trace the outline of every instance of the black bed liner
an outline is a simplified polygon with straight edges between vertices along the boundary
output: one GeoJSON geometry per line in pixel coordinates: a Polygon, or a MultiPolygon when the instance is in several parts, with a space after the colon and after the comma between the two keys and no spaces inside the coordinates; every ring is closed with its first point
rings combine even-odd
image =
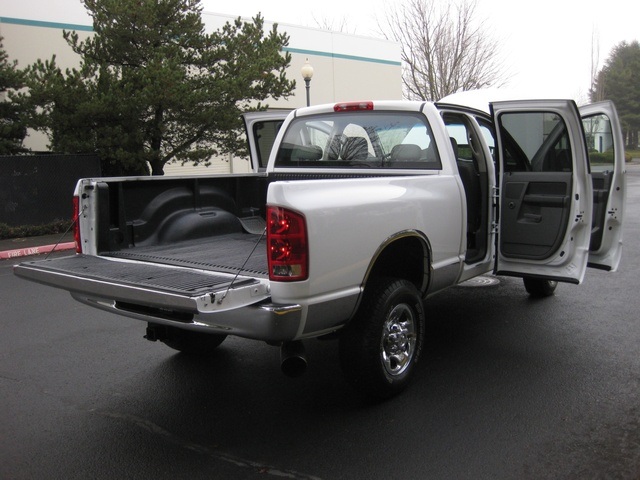
{"type": "Polygon", "coordinates": [[[244,233],[233,233],[204,239],[182,242],[177,244],[137,247],[115,252],[107,252],[100,254],[104,256],[184,267],[192,267],[207,270],[234,274],[239,272],[243,274],[261,277],[267,277],[268,273],[266,250],[266,241],[263,236],[244,233]]]}
{"type": "Polygon", "coordinates": [[[232,282],[235,287],[257,282],[256,278],[267,278],[266,240],[261,236],[243,233],[234,233],[208,239],[161,246],[138,247],[116,252],[109,252],[101,256],[79,255],[22,263],[15,272],[37,281],[65,288],[65,277],[81,278],[98,282],[102,284],[116,284],[193,297],[211,292],[216,289],[227,288],[232,282]],[[240,278],[235,279],[228,274],[242,274],[240,278]],[[114,259],[131,260],[136,262],[114,261],[114,259]],[[171,268],[167,267],[191,267],[187,268],[171,268]]]}

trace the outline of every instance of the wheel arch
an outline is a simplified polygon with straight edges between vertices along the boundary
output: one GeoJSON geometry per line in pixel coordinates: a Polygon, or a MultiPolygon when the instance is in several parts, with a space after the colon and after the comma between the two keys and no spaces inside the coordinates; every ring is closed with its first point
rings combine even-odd
{"type": "Polygon", "coordinates": [[[388,238],[380,246],[373,257],[366,272],[363,282],[363,290],[372,278],[385,277],[391,277],[405,279],[413,283],[423,297],[429,288],[430,271],[431,247],[427,237],[419,231],[413,230],[406,230],[398,233],[388,238]]]}

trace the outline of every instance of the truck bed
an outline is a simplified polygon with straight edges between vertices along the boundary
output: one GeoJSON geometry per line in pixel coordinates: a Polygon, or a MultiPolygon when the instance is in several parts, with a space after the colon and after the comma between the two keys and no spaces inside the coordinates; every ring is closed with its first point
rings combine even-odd
{"type": "Polygon", "coordinates": [[[264,236],[245,233],[233,233],[213,237],[209,239],[201,239],[170,244],[131,248],[119,251],[102,253],[102,256],[184,267],[191,267],[205,270],[235,274],[241,270],[242,274],[266,278],[268,274],[266,251],[266,241],[264,236]]]}

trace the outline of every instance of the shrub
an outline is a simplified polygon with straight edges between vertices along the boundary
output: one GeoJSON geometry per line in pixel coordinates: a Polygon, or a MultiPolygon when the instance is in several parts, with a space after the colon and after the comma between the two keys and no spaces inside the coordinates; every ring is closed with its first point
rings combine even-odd
{"type": "Polygon", "coordinates": [[[56,220],[56,221],[43,225],[33,225],[11,226],[0,222],[0,239],[7,239],[38,236],[54,234],[62,234],[70,230],[72,222],[69,220],[56,220]]]}

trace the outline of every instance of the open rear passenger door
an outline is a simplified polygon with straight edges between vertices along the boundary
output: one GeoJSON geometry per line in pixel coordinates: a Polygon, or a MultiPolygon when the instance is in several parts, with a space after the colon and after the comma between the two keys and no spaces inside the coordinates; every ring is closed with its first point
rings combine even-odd
{"type": "Polygon", "coordinates": [[[625,169],[624,146],[620,124],[614,104],[608,100],[580,108],[588,147],[593,189],[593,205],[592,226],[588,266],[615,272],[620,260],[622,248],[622,225],[625,197],[625,169]]]}
{"type": "Polygon", "coordinates": [[[587,265],[591,232],[592,193],[584,132],[578,108],[573,101],[558,100],[496,102],[491,104],[491,111],[496,128],[500,169],[498,234],[497,239],[496,274],[538,278],[574,283],[582,282],[587,265]]]}

